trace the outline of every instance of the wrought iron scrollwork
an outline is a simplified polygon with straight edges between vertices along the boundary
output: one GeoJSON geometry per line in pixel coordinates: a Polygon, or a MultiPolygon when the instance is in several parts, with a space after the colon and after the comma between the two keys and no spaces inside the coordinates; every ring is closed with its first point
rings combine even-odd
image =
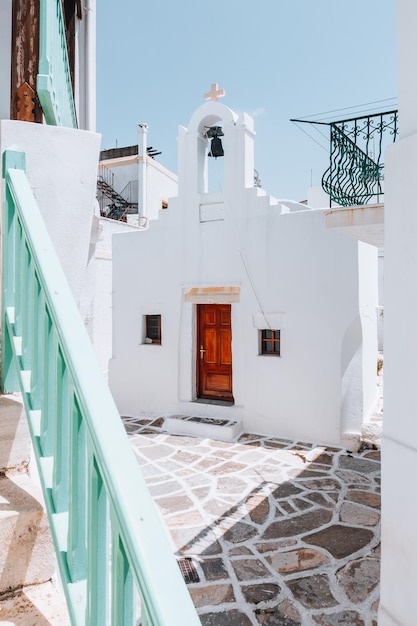
{"type": "Polygon", "coordinates": [[[381,183],[383,166],[378,165],[336,126],[331,127],[331,164],[324,174],[322,180],[322,187],[329,195],[332,200],[343,206],[367,204],[374,196],[382,195],[383,191],[381,183]]]}
{"type": "Polygon", "coordinates": [[[379,198],[384,192],[383,188],[384,166],[382,161],[385,148],[389,143],[395,142],[398,134],[398,111],[389,112],[330,123],[330,165],[324,174],[322,180],[322,187],[329,195],[331,200],[343,206],[350,206],[366,204],[373,199],[379,202],[379,198]]]}
{"type": "Polygon", "coordinates": [[[330,164],[322,178],[322,187],[330,197],[330,205],[335,202],[343,206],[363,205],[371,201],[378,202],[383,194],[384,168],[383,157],[385,148],[391,143],[395,142],[398,135],[398,110],[332,122],[321,122],[297,119],[291,121],[330,126],[330,164]]]}

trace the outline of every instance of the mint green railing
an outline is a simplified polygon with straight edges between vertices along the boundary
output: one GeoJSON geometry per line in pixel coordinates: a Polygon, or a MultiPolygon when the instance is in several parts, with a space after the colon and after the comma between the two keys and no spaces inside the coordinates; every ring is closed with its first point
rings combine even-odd
{"type": "Polygon", "coordinates": [[[5,179],[5,197],[2,222],[3,332],[2,384],[5,391],[21,390],[28,420],[62,581],[72,624],[94,626],[132,626],[136,624],[135,605],[140,597],[142,626],[196,626],[200,624],[155,506],[150,496],[111,395],[103,378],[90,342],[40,214],[25,173],[24,153],[6,151],[3,156],[3,175],[5,179]]]}
{"type": "Polygon", "coordinates": [[[40,0],[40,49],[39,72],[37,76],[37,92],[47,124],[74,128],[77,127],[76,114],[71,80],[64,21],[61,0],[40,0]]]}

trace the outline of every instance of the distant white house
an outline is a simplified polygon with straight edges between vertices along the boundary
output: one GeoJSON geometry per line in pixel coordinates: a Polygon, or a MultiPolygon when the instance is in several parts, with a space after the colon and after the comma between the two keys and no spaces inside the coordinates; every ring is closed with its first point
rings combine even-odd
{"type": "Polygon", "coordinates": [[[139,124],[138,144],[132,146],[101,150],[98,177],[98,195],[100,216],[94,251],[94,268],[95,274],[93,291],[94,307],[92,330],[93,342],[102,370],[106,373],[112,349],[112,236],[117,233],[130,232],[148,228],[149,223],[158,217],[160,209],[168,209],[168,198],[178,192],[177,176],[168,170],[153,157],[154,152],[147,147],[147,125],[139,124]]]}
{"type": "Polygon", "coordinates": [[[157,219],[160,208],[167,208],[167,199],[177,193],[177,176],[162,165],[154,157],[161,153],[151,147],[147,147],[147,124],[138,124],[138,144],[130,146],[110,149],[101,151],[98,178],[98,194],[102,216],[124,221],[142,227],[146,227],[148,220],[157,219]]]}
{"type": "Polygon", "coordinates": [[[362,421],[373,405],[376,395],[377,333],[376,306],[378,297],[377,248],[326,230],[324,212],[295,202],[275,200],[254,184],[254,121],[246,114],[238,115],[213,96],[193,113],[188,128],[179,127],[179,158],[178,195],[169,199],[169,211],[162,211],[146,230],[113,235],[113,354],[109,370],[109,383],[121,413],[133,415],[145,410],[166,414],[240,419],[245,430],[337,443],[359,435],[362,421]],[[209,157],[209,150],[218,155],[224,150],[224,156],[209,157]]]}

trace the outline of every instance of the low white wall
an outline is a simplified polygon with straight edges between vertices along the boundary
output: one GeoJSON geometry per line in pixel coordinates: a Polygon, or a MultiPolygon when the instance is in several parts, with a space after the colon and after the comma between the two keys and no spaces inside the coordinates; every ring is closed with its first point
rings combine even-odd
{"type": "Polygon", "coordinates": [[[133,232],[138,229],[125,223],[100,217],[99,230],[95,247],[95,267],[94,302],[93,345],[103,373],[107,376],[108,365],[112,352],[112,235],[118,232],[133,232]]]}
{"type": "Polygon", "coordinates": [[[374,246],[359,241],[358,245],[359,265],[360,271],[358,276],[359,284],[359,311],[362,328],[362,395],[362,415],[365,419],[373,409],[377,400],[377,367],[378,345],[378,304],[379,300],[378,287],[378,249],[374,246]]]}
{"type": "MultiPolygon", "coordinates": [[[[307,195],[307,205],[313,208],[325,208],[330,206],[330,198],[328,194],[320,187],[309,187],[307,195]]],[[[334,206],[338,204],[333,203],[334,206]]]]}
{"type": "Polygon", "coordinates": [[[385,260],[384,253],[384,249],[380,248],[378,251],[378,291],[379,295],[378,300],[377,316],[378,320],[378,350],[382,352],[384,351],[384,266],[385,260]]]}

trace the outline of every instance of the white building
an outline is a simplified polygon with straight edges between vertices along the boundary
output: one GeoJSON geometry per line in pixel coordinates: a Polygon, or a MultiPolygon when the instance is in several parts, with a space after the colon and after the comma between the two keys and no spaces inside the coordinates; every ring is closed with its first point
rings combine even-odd
{"type": "Polygon", "coordinates": [[[188,129],[180,126],[178,196],[169,199],[169,211],[163,211],[148,229],[113,236],[113,354],[109,371],[110,386],[121,413],[134,415],[145,409],[170,414],[218,417],[242,420],[245,430],[338,443],[359,436],[362,421],[373,405],[376,394],[377,331],[376,320],[377,290],[377,249],[326,230],[324,212],[293,202],[276,200],[254,185],[254,122],[246,113],[239,116],[219,101],[216,93],[191,116],[188,129]],[[225,158],[208,158],[211,137],[220,126],[225,158]]]}
{"type": "Polygon", "coordinates": [[[382,532],[381,597],[378,626],[415,626],[417,611],[417,534],[416,530],[417,502],[414,492],[414,480],[417,470],[417,432],[415,382],[415,347],[417,343],[417,326],[415,322],[415,313],[417,305],[417,291],[415,287],[417,272],[417,218],[416,195],[417,147],[417,82],[415,72],[417,53],[417,6],[414,0],[397,0],[398,30],[399,104],[400,139],[386,151],[385,216],[385,279],[384,290],[385,310],[384,421],[382,445],[382,532]]]}
{"type": "Polygon", "coordinates": [[[177,194],[177,176],[162,165],[153,157],[161,153],[147,146],[147,124],[138,124],[138,144],[126,147],[102,150],[100,154],[99,177],[99,199],[102,216],[110,216],[112,209],[119,213],[126,209],[125,215],[113,216],[140,227],[146,227],[149,220],[156,219],[161,208],[167,208],[167,198],[177,194]]]}

